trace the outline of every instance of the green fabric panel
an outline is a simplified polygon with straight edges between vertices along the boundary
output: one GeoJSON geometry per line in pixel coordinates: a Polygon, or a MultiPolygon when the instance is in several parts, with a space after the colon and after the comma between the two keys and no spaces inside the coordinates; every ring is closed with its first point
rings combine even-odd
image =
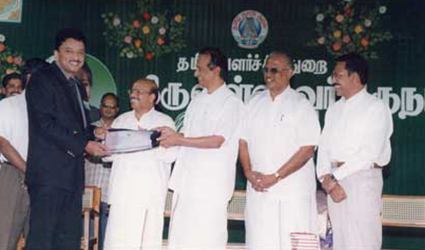
{"type": "MultiPolygon", "coordinates": [[[[24,0],[22,23],[0,23],[0,32],[6,36],[6,43],[22,53],[25,59],[36,57],[47,58],[53,54],[55,32],[64,27],[74,27],[81,28],[87,36],[87,52],[101,60],[110,70],[116,81],[118,94],[122,103],[121,112],[129,110],[127,90],[134,80],[152,73],[160,77],[160,89],[165,89],[170,82],[183,83],[183,88],[190,90],[196,83],[192,70],[176,72],[179,57],[191,57],[202,47],[208,45],[219,46],[231,58],[246,58],[248,53],[257,54],[263,57],[273,49],[280,49],[288,52],[296,59],[325,60],[329,62],[328,68],[330,72],[334,64],[331,57],[324,48],[306,46],[307,41],[315,37],[315,15],[313,11],[316,6],[324,7],[336,1],[330,0],[313,0],[309,1],[289,0],[270,0],[266,1],[254,0],[210,0],[155,0],[153,6],[154,12],[161,12],[165,10],[177,11],[187,17],[187,47],[179,52],[164,55],[151,61],[121,58],[117,49],[107,45],[103,35],[104,27],[101,13],[116,12],[123,19],[130,16],[137,10],[135,0],[24,0]],[[250,9],[259,11],[267,18],[269,26],[269,34],[264,43],[254,50],[239,49],[230,32],[233,18],[239,13],[250,9]]],[[[392,92],[400,94],[401,90],[406,87],[417,88],[415,93],[424,97],[425,68],[425,0],[388,0],[378,2],[387,5],[387,16],[382,19],[384,29],[392,32],[394,38],[378,47],[380,59],[370,62],[371,74],[369,87],[373,92],[379,87],[393,87],[392,92]]],[[[425,128],[425,118],[423,109],[420,114],[401,119],[398,112],[394,114],[394,133],[392,139],[393,155],[391,163],[385,171],[384,194],[425,195],[425,159],[424,154],[425,128]]],[[[402,248],[425,249],[425,230],[384,229],[384,248],[402,248]]],[[[292,87],[309,86],[314,89],[318,86],[327,86],[326,79],[329,74],[321,75],[308,73],[295,75],[292,82],[292,87]]],[[[229,78],[232,84],[237,74],[243,77],[243,83],[258,85],[262,83],[262,76],[260,72],[236,72],[232,71],[229,78]]],[[[243,241],[243,225],[232,225],[231,240],[243,241]]],[[[236,188],[244,190],[246,181],[238,166],[236,188]]],[[[372,8],[373,1],[357,1],[367,8],[372,8]]],[[[182,110],[176,111],[164,110],[175,118],[182,110]]],[[[320,110],[319,114],[323,125],[324,110],[320,110]]]]}

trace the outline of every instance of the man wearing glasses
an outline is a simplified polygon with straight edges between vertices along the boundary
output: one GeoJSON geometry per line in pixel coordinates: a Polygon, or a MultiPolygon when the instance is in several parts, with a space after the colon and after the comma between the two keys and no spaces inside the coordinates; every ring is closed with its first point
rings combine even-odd
{"type": "Polygon", "coordinates": [[[247,104],[242,125],[242,134],[239,143],[239,156],[247,181],[247,201],[245,214],[247,249],[291,249],[290,232],[297,232],[315,233],[317,216],[316,201],[316,184],[313,157],[315,149],[319,142],[320,126],[316,112],[307,99],[290,87],[290,80],[293,75],[293,68],[290,57],[282,52],[274,52],[269,55],[263,71],[264,80],[267,87],[265,91],[256,96],[247,104]]]}
{"type": "MultiPolygon", "coordinates": [[[[164,212],[169,178],[171,170],[171,163],[176,159],[177,147],[166,149],[161,146],[150,150],[128,153],[112,154],[113,164],[108,193],[108,201],[110,209],[104,246],[104,250],[133,249],[161,249],[164,218],[164,212]]],[[[163,125],[174,129],[174,123],[171,117],[155,110],[154,106],[158,98],[158,87],[154,81],[144,78],[135,81],[129,91],[131,106],[133,110],[122,114],[113,121],[112,127],[117,129],[150,130],[163,125]]]]}
{"type": "MultiPolygon", "coordinates": [[[[85,162],[85,172],[86,176],[85,181],[85,185],[94,186],[101,188],[101,192],[100,221],[100,229],[99,250],[103,250],[103,244],[108,216],[108,207],[107,202],[108,190],[108,186],[111,170],[112,162],[103,162],[101,157],[92,156],[87,154],[85,162]]],[[[107,93],[102,96],[101,100],[100,111],[101,119],[91,124],[97,128],[101,128],[105,130],[110,128],[119,111],[119,97],[112,93],[107,93]]]]}

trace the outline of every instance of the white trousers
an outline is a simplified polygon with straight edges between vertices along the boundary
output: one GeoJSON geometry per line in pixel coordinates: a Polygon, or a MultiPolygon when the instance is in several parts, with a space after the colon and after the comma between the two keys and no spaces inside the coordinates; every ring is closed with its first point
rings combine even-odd
{"type": "Polygon", "coordinates": [[[281,199],[277,196],[273,196],[265,193],[259,193],[254,191],[254,193],[247,196],[247,202],[245,210],[246,240],[247,249],[252,250],[291,250],[290,232],[297,232],[316,233],[317,229],[317,211],[316,198],[315,193],[309,196],[281,199]]]}
{"type": "Polygon", "coordinates": [[[158,250],[162,249],[162,237],[164,218],[163,209],[154,206],[150,207],[131,206],[120,204],[113,204],[110,209],[104,245],[104,250],[158,250]]]}
{"type": "Polygon", "coordinates": [[[330,197],[328,197],[329,213],[332,225],[333,235],[333,250],[380,250],[382,241],[382,227],[380,215],[381,209],[381,198],[383,183],[381,169],[372,169],[370,170],[364,170],[347,177],[339,182],[348,196],[345,200],[339,203],[334,203],[330,197]]]}
{"type": "Polygon", "coordinates": [[[227,233],[227,201],[216,202],[212,201],[209,202],[194,200],[185,197],[175,192],[173,196],[172,214],[170,224],[168,250],[225,250],[226,248],[228,234],[227,233]]]}

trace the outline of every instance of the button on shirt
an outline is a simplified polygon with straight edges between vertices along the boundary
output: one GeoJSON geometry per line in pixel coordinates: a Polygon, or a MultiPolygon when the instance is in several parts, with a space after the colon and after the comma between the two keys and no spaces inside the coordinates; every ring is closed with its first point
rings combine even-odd
{"type": "Polygon", "coordinates": [[[325,126],[321,137],[321,141],[319,147],[317,173],[319,179],[329,173],[333,173],[336,179],[341,180],[359,171],[373,168],[375,163],[382,167],[389,163],[391,156],[391,149],[390,138],[393,131],[392,115],[388,105],[381,100],[367,92],[365,87],[360,92],[348,99],[342,98],[327,110],[325,120],[325,126]],[[331,168],[332,162],[345,162],[338,168],[331,168]]]}
{"type": "MultiPolygon", "coordinates": [[[[272,100],[270,92],[266,90],[254,97],[248,104],[245,112],[241,138],[245,140],[248,145],[248,149],[253,170],[266,174],[270,174],[274,173],[288,161],[302,146],[313,146],[318,145],[320,134],[320,126],[317,114],[312,106],[306,98],[288,86],[283,92],[272,100]]],[[[316,187],[314,168],[314,163],[311,158],[302,168],[287,177],[268,189],[269,194],[284,195],[284,197],[300,196],[310,194],[315,191],[316,187]]],[[[252,189],[251,185],[248,185],[248,189],[252,189]]]]}
{"type": "MultiPolygon", "coordinates": [[[[1,116],[0,121],[0,136],[1,136],[8,140],[11,145],[15,148],[25,161],[27,157],[28,145],[28,119],[26,102],[25,95],[25,91],[20,94],[16,96],[12,96],[4,99],[0,101],[0,112],[1,116]]],[[[7,161],[5,157],[1,154],[0,159],[2,161],[7,161]]]]}
{"type": "Polygon", "coordinates": [[[202,199],[217,199],[221,200],[230,198],[233,192],[234,188],[237,154],[238,152],[238,128],[243,107],[242,102],[225,84],[209,95],[205,89],[195,97],[189,105],[185,113],[184,124],[181,132],[187,137],[219,136],[223,136],[225,141],[220,148],[212,149],[206,149],[191,147],[181,147],[173,172],[170,182],[170,188],[188,197],[199,200],[202,199]]]}

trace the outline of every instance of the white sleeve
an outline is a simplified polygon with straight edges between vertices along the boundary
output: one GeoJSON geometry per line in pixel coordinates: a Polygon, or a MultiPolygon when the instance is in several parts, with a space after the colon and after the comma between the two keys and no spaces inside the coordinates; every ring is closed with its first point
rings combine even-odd
{"type": "Polygon", "coordinates": [[[242,139],[246,141],[248,141],[249,135],[249,121],[250,115],[249,108],[249,104],[245,104],[242,109],[242,112],[240,126],[240,139],[242,139]]]}
{"type": "Polygon", "coordinates": [[[12,132],[11,128],[13,128],[13,114],[11,113],[12,109],[9,104],[10,104],[9,100],[5,99],[3,99],[0,103],[0,112],[1,116],[0,121],[0,135],[4,138],[9,141],[11,140],[10,137],[12,132]]]}
{"type": "MultiPolygon", "coordinates": [[[[175,161],[179,150],[181,148],[178,146],[174,146],[169,148],[165,148],[161,146],[160,146],[156,149],[155,153],[157,157],[157,158],[166,163],[171,163],[175,161]]],[[[165,117],[164,121],[162,122],[161,126],[166,126],[171,128],[175,130],[175,125],[174,121],[170,118],[169,117],[165,117]]]]}
{"type": "Polygon", "coordinates": [[[369,113],[367,118],[368,124],[365,128],[364,134],[362,136],[362,142],[357,152],[354,153],[350,158],[345,160],[344,164],[334,171],[333,174],[336,179],[340,180],[350,175],[359,171],[373,168],[375,163],[377,163],[382,154],[388,150],[388,146],[390,142],[390,138],[393,129],[391,112],[385,104],[379,102],[379,105],[375,105],[369,113]]]}
{"type": "Polygon", "coordinates": [[[317,178],[322,182],[325,175],[330,173],[331,171],[331,163],[329,155],[330,154],[329,135],[329,128],[331,123],[332,117],[332,113],[331,109],[328,109],[325,116],[325,121],[324,128],[320,137],[320,140],[318,150],[318,155],[317,159],[316,170],[317,178]]]}
{"type": "Polygon", "coordinates": [[[298,120],[299,124],[297,127],[296,132],[298,142],[300,147],[305,146],[316,146],[319,144],[320,134],[320,125],[317,113],[308,101],[302,102],[298,120]]]}
{"type": "Polygon", "coordinates": [[[215,136],[216,135],[223,136],[225,140],[225,143],[229,141],[230,138],[234,138],[235,134],[238,138],[240,133],[238,130],[240,127],[241,120],[243,107],[242,101],[238,99],[232,97],[223,104],[223,111],[219,118],[216,126],[213,132],[215,136]]]}

